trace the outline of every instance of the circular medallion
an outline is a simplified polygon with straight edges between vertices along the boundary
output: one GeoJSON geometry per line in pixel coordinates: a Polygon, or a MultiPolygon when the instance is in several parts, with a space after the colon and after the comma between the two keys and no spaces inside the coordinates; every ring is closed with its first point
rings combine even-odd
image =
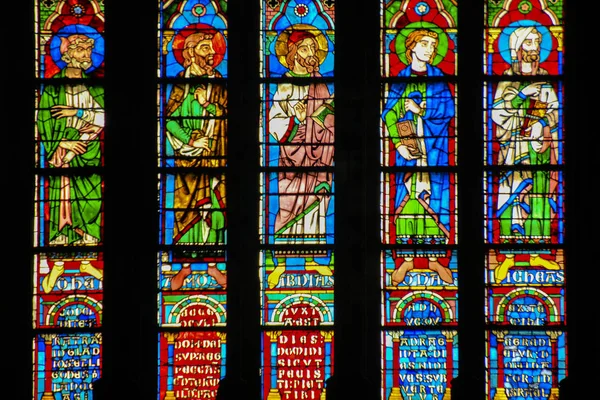
{"type": "Polygon", "coordinates": [[[199,5],[195,5],[192,9],[192,14],[197,17],[201,17],[205,15],[206,13],[206,8],[204,5],[198,4],[199,5]]]}
{"type": "Polygon", "coordinates": [[[527,14],[532,11],[533,7],[530,1],[526,0],[524,0],[520,2],[518,6],[518,10],[523,14],[527,14]]]}
{"type": "Polygon", "coordinates": [[[416,13],[420,16],[423,16],[427,14],[430,10],[430,8],[428,4],[424,2],[420,2],[418,3],[417,3],[414,9],[416,13]]]}
{"type": "Polygon", "coordinates": [[[85,12],[85,9],[83,5],[79,4],[76,4],[71,7],[71,12],[73,16],[78,17],[78,18],[83,16],[85,12]]]}
{"type": "Polygon", "coordinates": [[[299,17],[303,17],[307,15],[309,10],[306,4],[298,4],[294,9],[294,13],[299,17]]]}

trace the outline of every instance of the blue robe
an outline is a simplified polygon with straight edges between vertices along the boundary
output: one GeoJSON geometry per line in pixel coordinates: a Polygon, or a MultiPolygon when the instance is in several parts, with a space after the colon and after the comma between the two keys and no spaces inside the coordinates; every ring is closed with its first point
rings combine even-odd
{"type": "MultiPolygon", "coordinates": [[[[408,67],[399,73],[399,77],[413,77],[414,81],[391,84],[387,102],[382,116],[386,124],[392,141],[397,145],[400,140],[396,126],[396,122],[408,120],[413,122],[415,126],[419,117],[404,109],[404,100],[409,97],[419,104],[424,100],[426,101],[426,111],[422,116],[423,140],[426,156],[425,167],[449,166],[449,155],[448,140],[450,123],[455,114],[455,106],[453,97],[447,83],[442,81],[433,82],[421,80],[408,67]]],[[[410,193],[404,183],[409,177],[404,173],[396,173],[396,192],[394,208],[398,207],[408,193],[411,198],[423,198],[429,194],[428,204],[433,212],[437,215],[438,225],[442,223],[449,232],[450,229],[450,200],[448,195],[450,187],[449,175],[445,173],[429,173],[429,178],[431,182],[431,193],[410,193]]],[[[396,151],[396,167],[418,167],[417,160],[406,160],[396,151]]],[[[439,68],[428,64],[426,77],[441,77],[445,75],[439,68]]]]}

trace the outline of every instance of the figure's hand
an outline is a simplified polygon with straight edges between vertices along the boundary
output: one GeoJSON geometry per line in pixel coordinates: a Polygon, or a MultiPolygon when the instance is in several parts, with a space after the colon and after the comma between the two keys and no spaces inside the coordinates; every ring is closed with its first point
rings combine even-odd
{"type": "Polygon", "coordinates": [[[403,144],[399,146],[398,145],[397,149],[400,155],[407,160],[412,160],[420,158],[420,155],[416,155],[412,154],[411,150],[415,151],[415,149],[406,145],[403,144]]]}
{"type": "Polygon", "coordinates": [[[528,131],[529,132],[528,139],[535,141],[541,140],[543,136],[543,126],[540,122],[536,122],[530,126],[526,131],[528,131]]]}
{"type": "Polygon", "coordinates": [[[75,116],[76,115],[78,110],[75,108],[69,106],[61,105],[55,105],[50,110],[52,117],[56,118],[67,117],[75,116]]]}
{"type": "Polygon", "coordinates": [[[306,119],[306,103],[303,101],[299,101],[294,107],[294,111],[299,121],[302,122],[306,119]]]}
{"type": "Polygon", "coordinates": [[[91,134],[96,133],[99,128],[100,127],[90,124],[86,124],[79,128],[79,132],[83,134],[83,133],[87,134],[91,134]]]}
{"type": "Polygon", "coordinates": [[[193,147],[198,148],[205,149],[203,150],[209,151],[211,150],[210,145],[210,140],[208,137],[204,136],[200,138],[193,141],[192,144],[193,147]]]}
{"type": "Polygon", "coordinates": [[[542,82],[536,82],[530,84],[522,89],[521,92],[524,95],[530,97],[530,96],[535,97],[539,96],[541,90],[542,82]]]}
{"type": "Polygon", "coordinates": [[[531,140],[531,147],[535,152],[540,153],[544,152],[551,144],[552,138],[544,136],[544,128],[542,124],[536,121],[528,130],[530,134],[527,139],[531,140]]]}
{"type": "Polygon", "coordinates": [[[202,105],[207,103],[208,102],[207,97],[207,91],[205,87],[201,86],[200,86],[195,89],[194,94],[194,98],[202,105]]]}
{"type": "Polygon", "coordinates": [[[79,141],[63,140],[59,142],[59,147],[64,149],[69,150],[78,155],[85,153],[87,145],[88,144],[84,141],[79,141]]]}
{"type": "Polygon", "coordinates": [[[420,114],[421,110],[421,106],[420,106],[413,100],[409,98],[408,97],[405,101],[404,106],[405,104],[405,109],[411,111],[415,114],[420,114]]]}

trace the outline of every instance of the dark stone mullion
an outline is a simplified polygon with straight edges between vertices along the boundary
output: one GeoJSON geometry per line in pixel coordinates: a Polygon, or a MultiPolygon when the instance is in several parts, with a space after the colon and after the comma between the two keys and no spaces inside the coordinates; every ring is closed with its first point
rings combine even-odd
{"type": "Polygon", "coordinates": [[[156,72],[157,60],[157,33],[156,20],[158,13],[158,4],[136,0],[127,4],[128,9],[136,10],[134,25],[131,13],[123,12],[122,4],[107,2],[105,15],[106,19],[105,96],[106,111],[105,148],[105,232],[104,317],[104,343],[103,392],[106,396],[114,394],[119,398],[156,398],[158,365],[156,253],[157,249],[157,172],[156,168],[157,128],[156,122],[157,80],[156,72]]]}
{"type": "Polygon", "coordinates": [[[259,374],[261,341],[258,266],[259,248],[258,244],[259,164],[259,146],[258,139],[260,100],[259,95],[259,27],[260,5],[258,1],[232,1],[228,7],[228,53],[230,57],[228,87],[228,159],[227,163],[228,233],[228,268],[227,380],[223,385],[223,394],[236,398],[238,393],[243,393],[246,399],[260,399],[260,378],[259,374]]]}
{"type": "Polygon", "coordinates": [[[458,104],[457,127],[458,159],[458,251],[459,363],[458,379],[453,384],[453,399],[464,399],[485,398],[485,335],[484,312],[484,276],[485,272],[483,234],[483,197],[482,193],[483,171],[483,111],[482,107],[483,79],[482,53],[483,45],[483,1],[475,4],[460,4],[458,23],[458,55],[457,98],[458,104]]]}

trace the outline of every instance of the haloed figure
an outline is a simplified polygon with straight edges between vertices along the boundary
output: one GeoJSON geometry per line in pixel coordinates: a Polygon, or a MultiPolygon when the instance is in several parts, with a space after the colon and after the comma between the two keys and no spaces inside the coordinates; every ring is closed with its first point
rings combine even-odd
{"type": "MultiPolygon", "coordinates": [[[[392,84],[390,90],[390,97],[384,111],[383,116],[391,140],[396,148],[396,166],[423,167],[448,166],[448,140],[450,123],[454,115],[454,102],[450,89],[445,82],[433,80],[427,82],[410,80],[405,82],[392,84]]],[[[444,206],[443,195],[449,191],[450,183],[447,175],[437,174],[435,180],[430,172],[417,170],[415,172],[396,173],[395,222],[396,236],[399,242],[410,239],[417,239],[426,243],[446,243],[449,236],[450,223],[448,213],[444,206]]],[[[443,77],[443,72],[431,63],[436,56],[439,40],[437,32],[425,29],[418,29],[411,32],[405,39],[406,57],[409,65],[398,74],[402,77],[443,77]]],[[[415,267],[414,258],[426,256],[417,254],[396,260],[396,268],[391,276],[392,284],[396,285],[404,281],[407,273],[415,267]]],[[[428,268],[437,273],[444,282],[452,284],[453,278],[451,270],[440,262],[437,257],[428,256],[428,268]]]]}
{"type": "MultiPolygon", "coordinates": [[[[37,125],[44,152],[44,157],[50,169],[64,169],[65,174],[50,174],[46,177],[48,194],[47,238],[49,246],[94,246],[99,244],[101,240],[102,177],[96,173],[90,173],[90,169],[101,165],[101,150],[100,139],[105,125],[104,110],[104,87],[91,85],[85,81],[90,77],[84,72],[92,67],[92,54],[95,43],[94,39],[82,34],[74,34],[61,38],[60,49],[61,59],[67,65],[53,77],[60,79],[66,79],[68,83],[54,85],[48,82],[40,97],[37,125]]],[[[43,278],[42,287],[47,294],[52,290],[57,280],[64,272],[64,262],[56,260],[50,273],[43,278]]],[[[102,270],[96,269],[88,260],[80,262],[79,270],[102,280],[102,270]]]]}
{"type": "MultiPolygon", "coordinates": [[[[551,83],[531,80],[526,77],[544,76],[549,73],[540,66],[540,47],[543,35],[534,27],[518,27],[510,34],[509,41],[512,65],[503,73],[507,76],[523,76],[524,80],[500,81],[496,91],[492,113],[496,138],[499,142],[498,164],[505,166],[530,166],[553,165],[557,163],[557,154],[558,97],[551,83]]],[[[541,240],[546,243],[550,243],[551,235],[551,223],[557,211],[557,190],[558,178],[555,171],[545,170],[527,170],[515,169],[502,172],[499,180],[497,216],[500,222],[500,241],[522,241],[541,240]]],[[[515,263],[515,255],[509,253],[494,272],[496,282],[501,282],[515,263]]],[[[530,254],[529,265],[554,270],[561,269],[555,261],[542,258],[539,254],[530,254]]]]}
{"type": "Polygon", "coordinates": [[[101,162],[101,148],[99,138],[104,126],[104,91],[102,87],[89,85],[82,82],[88,77],[85,72],[92,64],[91,55],[94,45],[93,39],[80,33],[61,38],[60,53],[67,66],[57,74],[55,78],[78,79],[73,84],[46,85],[41,96],[37,122],[38,129],[50,168],[69,168],[70,174],[49,176],[49,198],[56,201],[50,201],[49,220],[49,245],[96,245],[101,239],[101,177],[97,174],[73,174],[73,168],[98,167],[101,162]]]}
{"type": "MultiPolygon", "coordinates": [[[[310,168],[329,167],[333,165],[334,122],[333,97],[326,84],[317,82],[304,85],[299,85],[285,82],[278,85],[269,114],[269,132],[280,145],[279,167],[299,168],[278,173],[279,207],[275,222],[275,239],[277,244],[326,244],[326,218],[332,186],[332,173],[324,171],[317,171],[310,168]]],[[[320,61],[317,55],[319,43],[314,34],[307,30],[295,30],[290,33],[286,43],[287,47],[286,64],[289,70],[285,73],[285,77],[321,77],[319,70],[320,61]]],[[[277,257],[277,266],[268,278],[269,288],[277,285],[280,276],[286,269],[286,257],[277,257]]],[[[310,256],[306,258],[305,269],[324,275],[333,275],[328,265],[320,265],[310,256]]]]}
{"type": "MultiPolygon", "coordinates": [[[[227,109],[227,93],[223,84],[210,82],[210,78],[218,78],[222,75],[214,69],[214,61],[215,51],[213,45],[214,33],[198,32],[186,36],[183,52],[184,69],[179,76],[183,78],[207,78],[173,85],[166,107],[166,135],[176,155],[175,166],[180,168],[175,175],[174,206],[176,210],[173,233],[174,244],[193,245],[217,245],[225,243],[226,218],[225,212],[226,208],[225,183],[218,172],[211,173],[210,168],[225,167],[227,120],[224,116],[227,109]]],[[[226,286],[226,276],[218,270],[215,263],[209,263],[208,272],[222,286],[226,286]]],[[[188,266],[183,267],[179,276],[173,279],[175,286],[181,286],[184,277],[192,273],[188,266]]]]}

